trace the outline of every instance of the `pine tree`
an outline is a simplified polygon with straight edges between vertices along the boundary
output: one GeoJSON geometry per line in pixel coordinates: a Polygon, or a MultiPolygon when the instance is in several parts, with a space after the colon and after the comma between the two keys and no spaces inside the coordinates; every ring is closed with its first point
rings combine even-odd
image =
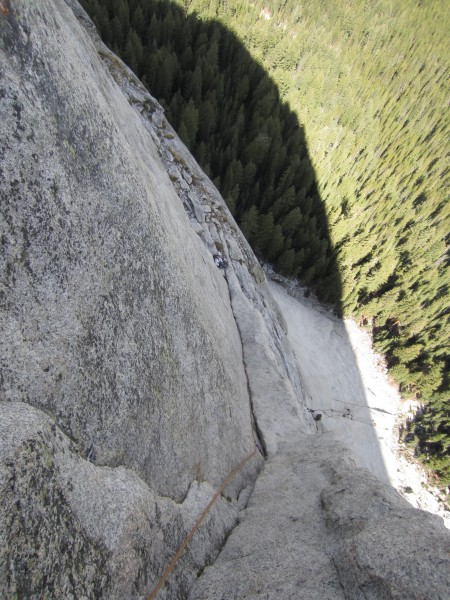
{"type": "Polygon", "coordinates": [[[299,208],[295,207],[282,219],[281,224],[283,231],[284,235],[288,237],[292,237],[298,230],[301,224],[303,219],[302,214],[299,208]]]}
{"type": "Polygon", "coordinates": [[[141,66],[143,59],[143,48],[140,39],[134,30],[130,29],[128,35],[125,47],[124,54],[124,58],[129,66],[137,75],[141,75],[141,66]]]}
{"type": "Polygon", "coordinates": [[[147,35],[149,42],[150,48],[156,51],[159,46],[161,41],[160,36],[160,25],[157,18],[155,13],[153,13],[151,18],[150,23],[148,30],[147,35]]]}
{"type": "Polygon", "coordinates": [[[202,102],[199,108],[199,139],[204,142],[208,142],[211,136],[215,130],[216,126],[217,117],[216,108],[211,101],[207,99],[202,102]]]}
{"type": "Polygon", "coordinates": [[[246,238],[250,242],[258,228],[258,211],[256,207],[252,206],[249,210],[243,213],[240,220],[240,227],[246,238]]]}
{"type": "Polygon", "coordinates": [[[126,0],[113,0],[112,6],[110,14],[116,16],[119,20],[122,27],[122,30],[124,34],[128,31],[130,25],[129,18],[129,8],[128,4],[126,0]]]}
{"type": "Polygon", "coordinates": [[[132,28],[138,35],[141,43],[145,34],[146,24],[144,19],[144,15],[142,10],[139,4],[133,12],[130,23],[132,28]]]}
{"type": "Polygon", "coordinates": [[[292,274],[294,269],[295,252],[291,247],[291,249],[284,251],[278,258],[276,266],[278,271],[283,274],[288,276],[292,274]]]}
{"type": "Polygon", "coordinates": [[[265,255],[268,247],[272,239],[274,230],[274,219],[272,213],[265,214],[259,214],[258,225],[257,230],[254,236],[253,243],[255,248],[265,255]]]}
{"type": "Polygon", "coordinates": [[[269,260],[274,261],[278,258],[284,247],[285,239],[282,233],[282,229],[280,225],[275,225],[273,230],[273,234],[267,250],[267,256],[269,260]]]}
{"type": "Polygon", "coordinates": [[[125,38],[121,23],[118,17],[115,15],[110,23],[111,38],[118,49],[123,47],[125,38]]]}

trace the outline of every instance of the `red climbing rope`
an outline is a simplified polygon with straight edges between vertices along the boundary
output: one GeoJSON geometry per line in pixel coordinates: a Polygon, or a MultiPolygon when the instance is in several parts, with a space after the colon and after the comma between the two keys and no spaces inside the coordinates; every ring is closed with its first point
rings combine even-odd
{"type": "Polygon", "coordinates": [[[252,457],[256,454],[257,448],[255,447],[254,451],[242,461],[230,472],[199,517],[195,524],[181,544],[173,558],[156,585],[147,598],[147,600],[154,600],[157,594],[163,585],[184,550],[205,517],[211,509],[217,499],[222,493],[234,477],[242,470],[246,463],[250,461],[252,457]]]}

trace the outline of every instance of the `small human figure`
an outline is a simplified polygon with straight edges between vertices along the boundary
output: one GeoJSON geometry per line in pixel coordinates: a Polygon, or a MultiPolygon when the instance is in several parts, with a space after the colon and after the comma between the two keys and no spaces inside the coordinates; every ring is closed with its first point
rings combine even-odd
{"type": "Polygon", "coordinates": [[[215,254],[213,257],[215,263],[218,268],[222,269],[226,269],[228,265],[224,260],[220,254],[215,254]]]}
{"type": "Polygon", "coordinates": [[[319,433],[323,433],[324,431],[324,427],[322,419],[322,414],[314,411],[313,416],[314,422],[315,420],[316,432],[319,433]]]}

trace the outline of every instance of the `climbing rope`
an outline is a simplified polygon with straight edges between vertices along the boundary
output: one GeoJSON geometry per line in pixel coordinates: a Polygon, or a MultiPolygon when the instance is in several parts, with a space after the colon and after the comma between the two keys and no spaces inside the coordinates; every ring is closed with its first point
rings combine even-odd
{"type": "Polygon", "coordinates": [[[231,481],[236,476],[258,451],[256,446],[252,453],[243,460],[230,472],[199,517],[196,522],[179,547],[172,560],[162,575],[157,584],[147,597],[147,600],[154,600],[159,591],[164,584],[179,558],[199,527],[205,517],[209,512],[219,496],[220,496],[231,481]]]}
{"type": "Polygon", "coordinates": [[[375,407],[365,404],[358,404],[346,401],[340,400],[334,397],[333,401],[354,406],[361,408],[380,412],[385,413],[390,415],[394,415],[393,414],[386,410],[381,408],[375,407]]]}
{"type": "Polygon", "coordinates": [[[331,418],[335,418],[340,417],[349,419],[349,420],[358,422],[373,427],[373,422],[360,419],[351,414],[350,409],[343,413],[342,412],[332,408],[322,409],[321,408],[313,409],[306,407],[307,411],[311,413],[316,421],[320,420],[322,413],[326,416],[331,418]],[[313,415],[318,412],[317,416],[313,415]]]}

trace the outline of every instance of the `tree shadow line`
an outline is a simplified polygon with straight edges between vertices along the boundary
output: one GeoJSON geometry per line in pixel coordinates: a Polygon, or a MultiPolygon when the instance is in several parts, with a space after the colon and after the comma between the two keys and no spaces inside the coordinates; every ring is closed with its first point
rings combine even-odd
{"type": "Polygon", "coordinates": [[[304,128],[299,122],[297,116],[282,99],[277,86],[271,77],[253,57],[236,35],[216,19],[205,20],[172,2],[157,0],[83,0],[83,4],[93,18],[105,42],[124,59],[165,109],[167,117],[200,164],[218,188],[247,238],[259,257],[271,263],[281,274],[300,279],[315,290],[320,299],[333,305],[337,313],[341,314],[341,279],[329,231],[327,219],[307,145],[304,128]]]}

